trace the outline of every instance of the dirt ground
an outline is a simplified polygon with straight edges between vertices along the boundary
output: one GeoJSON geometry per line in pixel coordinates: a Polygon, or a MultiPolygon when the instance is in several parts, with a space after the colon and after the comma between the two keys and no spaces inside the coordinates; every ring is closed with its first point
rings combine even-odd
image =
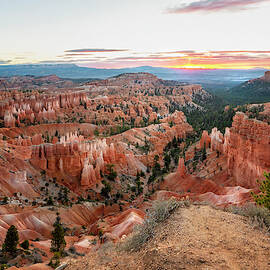
{"type": "Polygon", "coordinates": [[[229,269],[238,270],[242,269],[263,270],[270,269],[270,239],[267,233],[252,227],[250,223],[246,218],[219,210],[213,208],[205,205],[191,205],[190,208],[182,208],[178,210],[165,222],[160,225],[156,231],[156,236],[145,245],[139,252],[127,253],[115,252],[114,248],[104,248],[100,251],[94,254],[88,255],[77,260],[71,259],[66,270],[107,269],[131,270],[144,269],[150,270],[195,269],[210,270],[229,269]]]}

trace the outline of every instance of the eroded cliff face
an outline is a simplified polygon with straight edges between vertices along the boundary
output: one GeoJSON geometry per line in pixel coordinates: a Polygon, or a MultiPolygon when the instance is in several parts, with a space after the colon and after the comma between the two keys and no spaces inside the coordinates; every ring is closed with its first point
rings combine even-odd
{"type": "Polygon", "coordinates": [[[243,113],[237,112],[233,120],[232,128],[227,128],[224,135],[214,127],[210,135],[206,130],[203,133],[200,141],[188,149],[185,156],[185,162],[181,157],[176,172],[168,175],[160,187],[161,190],[155,194],[155,198],[165,198],[174,197],[180,199],[187,196],[195,200],[207,201],[217,205],[242,204],[251,199],[250,190],[258,190],[258,184],[256,180],[263,178],[263,173],[269,171],[270,167],[270,125],[265,122],[259,121],[255,119],[250,119],[243,113]],[[197,169],[189,171],[190,163],[196,154],[195,153],[198,149],[202,152],[204,148],[206,152],[206,159],[199,162],[197,169]]]}
{"type": "Polygon", "coordinates": [[[224,143],[224,151],[227,156],[228,168],[229,174],[235,177],[238,184],[247,187],[257,187],[256,179],[261,179],[264,172],[268,171],[270,167],[270,125],[260,121],[250,119],[242,113],[238,113],[234,118],[233,124],[231,129],[227,129],[226,131],[224,143]]]}
{"type": "Polygon", "coordinates": [[[80,185],[90,187],[101,181],[101,173],[105,171],[106,167],[106,164],[113,164],[117,163],[117,157],[118,157],[113,144],[107,144],[105,139],[91,142],[83,141],[83,136],[71,135],[71,134],[60,139],[60,143],[52,144],[44,144],[32,146],[32,153],[30,161],[31,164],[38,169],[46,171],[51,176],[71,177],[75,183],[72,183],[72,180],[66,181],[70,184],[80,185]]]}
{"type": "Polygon", "coordinates": [[[237,112],[233,120],[232,128],[226,128],[224,137],[221,132],[214,128],[209,136],[205,132],[201,140],[201,145],[211,140],[211,151],[218,151],[226,156],[227,164],[227,169],[228,175],[234,178],[236,184],[248,188],[255,188],[258,186],[256,180],[262,178],[264,172],[268,171],[270,167],[270,126],[265,122],[259,121],[255,119],[250,119],[243,113],[237,112]]]}

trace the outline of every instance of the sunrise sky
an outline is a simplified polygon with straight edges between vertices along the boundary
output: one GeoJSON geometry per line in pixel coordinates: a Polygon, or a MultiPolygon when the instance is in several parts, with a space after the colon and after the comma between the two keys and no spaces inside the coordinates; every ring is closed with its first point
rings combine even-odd
{"type": "Polygon", "coordinates": [[[113,68],[132,67],[148,65],[162,67],[189,68],[254,68],[259,67],[270,68],[270,0],[0,0],[0,65],[39,63],[74,63],[82,66],[102,68],[113,68]]]}

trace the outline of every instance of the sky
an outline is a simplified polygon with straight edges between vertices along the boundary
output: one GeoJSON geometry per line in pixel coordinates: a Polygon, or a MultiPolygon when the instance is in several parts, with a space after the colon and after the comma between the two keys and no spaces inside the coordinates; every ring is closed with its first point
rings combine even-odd
{"type": "Polygon", "coordinates": [[[100,68],[116,68],[146,66],[185,68],[270,68],[270,0],[0,0],[0,65],[23,64],[40,64],[73,63],[82,66],[100,68]]]}

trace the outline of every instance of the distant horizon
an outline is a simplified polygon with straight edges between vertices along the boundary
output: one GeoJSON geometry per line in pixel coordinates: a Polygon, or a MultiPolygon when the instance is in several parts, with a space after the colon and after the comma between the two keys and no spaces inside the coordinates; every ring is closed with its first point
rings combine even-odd
{"type": "Polygon", "coordinates": [[[243,68],[214,68],[192,67],[194,68],[188,67],[176,67],[156,66],[146,65],[132,66],[116,68],[109,68],[103,67],[105,68],[99,67],[90,67],[82,65],[75,63],[22,63],[20,64],[2,64],[1,63],[0,68],[16,66],[62,66],[60,65],[65,66],[71,65],[69,66],[76,65],[74,66],[92,69],[105,70],[117,70],[126,69],[147,68],[147,67],[154,68],[168,69],[179,70],[270,70],[270,66],[269,68],[265,67],[261,67],[243,68]]]}
{"type": "Polygon", "coordinates": [[[270,69],[270,52],[267,29],[270,11],[270,0],[135,0],[93,0],[89,1],[81,0],[2,0],[0,12],[0,31],[1,35],[0,52],[0,66],[8,64],[34,64],[73,63],[84,67],[108,69],[131,68],[135,66],[145,66],[187,69],[246,69],[261,68],[270,69]]]}

